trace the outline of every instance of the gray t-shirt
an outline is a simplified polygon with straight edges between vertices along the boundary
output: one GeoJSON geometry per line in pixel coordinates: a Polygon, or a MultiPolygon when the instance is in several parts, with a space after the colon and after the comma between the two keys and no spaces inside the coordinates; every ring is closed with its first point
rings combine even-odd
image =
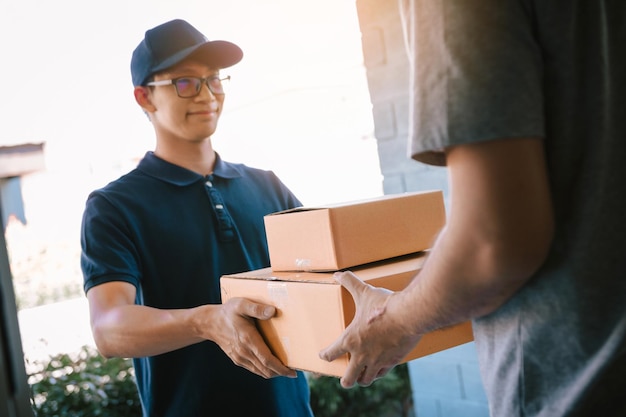
{"type": "Polygon", "coordinates": [[[414,159],[437,166],[446,164],[442,150],[451,145],[519,137],[540,137],[544,139],[556,221],[556,235],[547,262],[525,287],[495,313],[475,321],[475,335],[483,379],[493,416],[626,416],[626,199],[622,188],[626,173],[626,0],[607,0],[415,0],[406,8],[409,25],[407,33],[414,63],[410,154],[414,159]]]}

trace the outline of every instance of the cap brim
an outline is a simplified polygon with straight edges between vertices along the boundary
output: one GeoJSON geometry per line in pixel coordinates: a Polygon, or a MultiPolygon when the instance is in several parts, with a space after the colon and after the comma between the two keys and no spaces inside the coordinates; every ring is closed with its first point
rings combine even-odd
{"type": "Polygon", "coordinates": [[[243,51],[235,44],[227,41],[217,40],[193,46],[182,50],[167,59],[157,66],[153,68],[154,72],[162,71],[175,65],[187,58],[193,58],[203,63],[212,68],[219,69],[226,68],[236,64],[243,58],[243,51]]]}

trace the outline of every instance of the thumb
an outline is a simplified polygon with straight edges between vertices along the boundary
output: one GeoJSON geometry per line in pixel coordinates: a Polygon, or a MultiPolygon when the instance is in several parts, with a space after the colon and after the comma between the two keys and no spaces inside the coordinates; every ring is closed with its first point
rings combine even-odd
{"type": "Polygon", "coordinates": [[[276,313],[276,308],[271,305],[248,301],[243,313],[247,315],[247,316],[262,320],[266,320],[272,318],[276,313]]]}
{"type": "Polygon", "coordinates": [[[348,352],[343,348],[343,341],[344,337],[342,334],[338,339],[329,346],[319,352],[320,359],[331,362],[348,352]]]}
{"type": "MultiPolygon", "coordinates": [[[[336,272],[332,275],[336,282],[345,287],[357,303],[359,295],[363,292],[368,285],[354,274],[348,270],[343,272],[336,272]]],[[[345,343],[346,334],[348,330],[346,329],[333,343],[321,351],[319,353],[319,358],[330,362],[345,354],[349,351],[344,347],[345,343]]]]}
{"type": "Polygon", "coordinates": [[[358,297],[365,289],[369,285],[363,281],[350,271],[343,271],[334,273],[333,278],[341,285],[346,288],[355,300],[356,301],[358,297]]]}

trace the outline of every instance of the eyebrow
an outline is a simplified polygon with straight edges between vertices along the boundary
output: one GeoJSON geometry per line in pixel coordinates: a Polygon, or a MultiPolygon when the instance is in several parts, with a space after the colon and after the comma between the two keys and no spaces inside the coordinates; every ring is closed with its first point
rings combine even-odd
{"type": "MultiPolygon", "coordinates": [[[[171,76],[189,75],[189,73],[194,73],[197,68],[187,67],[181,67],[162,73],[171,76]]],[[[215,75],[219,75],[219,69],[215,69],[209,68],[208,70],[209,76],[215,75]]]]}

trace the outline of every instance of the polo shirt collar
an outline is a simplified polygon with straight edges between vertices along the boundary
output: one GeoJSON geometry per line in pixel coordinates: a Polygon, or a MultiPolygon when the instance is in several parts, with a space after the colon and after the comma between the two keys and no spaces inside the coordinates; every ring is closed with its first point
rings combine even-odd
{"type": "MultiPolygon", "coordinates": [[[[204,181],[205,177],[197,173],[177,165],[168,162],[156,156],[152,151],[148,151],[138,165],[137,169],[148,175],[158,179],[175,185],[186,186],[199,181],[204,181]]],[[[236,165],[223,161],[217,152],[213,176],[229,179],[241,177],[241,173],[236,165]]]]}

